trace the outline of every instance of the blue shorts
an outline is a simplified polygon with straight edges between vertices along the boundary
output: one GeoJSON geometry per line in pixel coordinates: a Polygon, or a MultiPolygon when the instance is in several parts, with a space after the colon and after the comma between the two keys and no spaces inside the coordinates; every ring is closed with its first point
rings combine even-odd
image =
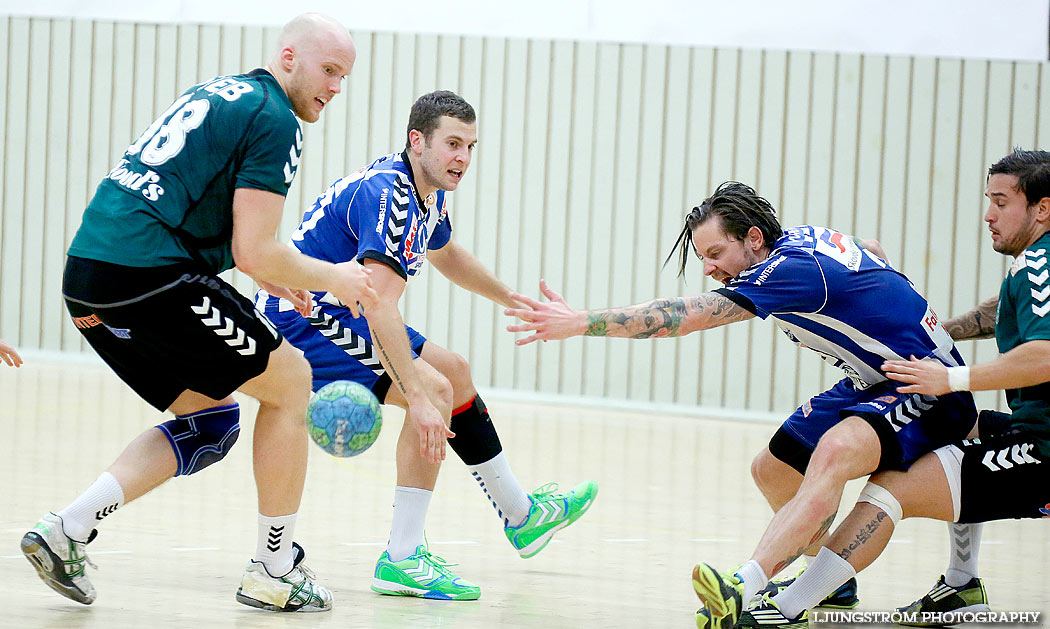
{"type": "MultiPolygon", "coordinates": [[[[294,311],[267,313],[268,317],[292,345],[303,351],[312,369],[312,387],[314,391],[331,382],[338,380],[356,381],[372,390],[380,401],[384,400],[391,381],[374,350],[367,322],[364,317],[354,318],[348,309],[329,305],[323,305],[315,309],[311,316],[305,317],[294,311]]],[[[424,336],[410,327],[405,326],[413,358],[417,358],[427,340],[424,336]]]]}
{"type": "Polygon", "coordinates": [[[810,456],[823,434],[846,417],[858,416],[866,420],[877,433],[882,448],[879,469],[906,470],[915,460],[939,447],[964,439],[978,418],[972,395],[968,392],[956,392],[937,397],[918,394],[898,393],[895,382],[885,381],[859,391],[847,377],[828,390],[813,397],[796,410],[784,423],[770,442],[770,453],[804,474],[810,456]]]}

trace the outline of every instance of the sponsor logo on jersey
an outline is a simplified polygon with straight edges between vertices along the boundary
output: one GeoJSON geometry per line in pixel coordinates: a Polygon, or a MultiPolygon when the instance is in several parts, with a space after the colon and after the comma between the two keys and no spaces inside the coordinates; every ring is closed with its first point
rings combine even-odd
{"type": "Polygon", "coordinates": [[[753,285],[759,286],[768,279],[772,273],[786,258],[782,254],[779,257],[768,263],[755,280],[753,285]]]}
{"type": "Polygon", "coordinates": [[[898,398],[892,395],[886,395],[875,398],[876,401],[882,402],[886,404],[893,404],[897,402],[898,398]]]}
{"type": "Polygon", "coordinates": [[[124,188],[132,192],[137,192],[150,201],[157,201],[164,192],[164,188],[159,185],[160,177],[155,171],[147,169],[145,173],[139,173],[129,168],[130,161],[123,157],[114,168],[107,174],[107,178],[115,182],[124,188]]]}
{"type": "Polygon", "coordinates": [[[131,338],[130,331],[129,329],[114,328],[107,325],[103,324],[112,334],[118,338],[127,340],[131,338]]]}
{"type": "Polygon", "coordinates": [[[82,329],[87,329],[101,324],[101,321],[94,314],[82,317],[73,317],[73,322],[76,327],[82,329]]]}
{"type": "Polygon", "coordinates": [[[386,219],[389,196],[389,188],[384,187],[381,192],[379,200],[379,211],[378,218],[375,230],[377,234],[382,234],[386,219]]]}
{"type": "Polygon", "coordinates": [[[858,271],[862,260],[862,251],[851,238],[833,230],[824,229],[818,238],[814,249],[833,259],[853,271],[858,271]]]}
{"type": "Polygon", "coordinates": [[[1050,503],[1049,503],[1044,506],[1045,507],[1039,508],[1039,512],[1042,514],[1044,518],[1050,517],[1050,503]]]}

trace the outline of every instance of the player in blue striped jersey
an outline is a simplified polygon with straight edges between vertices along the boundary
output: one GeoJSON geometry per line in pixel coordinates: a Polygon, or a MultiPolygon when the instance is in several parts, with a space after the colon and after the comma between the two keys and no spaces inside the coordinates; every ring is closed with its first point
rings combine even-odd
{"type": "Polygon", "coordinates": [[[474,386],[467,361],[404,324],[397,301],[428,260],[452,282],[504,306],[515,306],[510,290],[452,237],[451,221],[446,206],[447,192],[455,190],[469,167],[477,139],[474,109],[453,92],[439,91],[421,96],[411,109],[405,150],[381,157],[355,173],[337,180],[316,200],[293,235],[291,244],[303,254],[335,263],[357,260],[368,268],[380,302],[362,317],[328,293],[315,292],[312,312],[301,317],[290,302],[260,291],[256,302],[292,344],[301,349],[312,366],[314,390],[334,380],[353,380],[370,388],[382,402],[408,409],[397,447],[397,482],[390,539],[376,566],[372,589],[381,593],[468,601],[480,597],[480,587],[454,576],[441,559],[429,553],[423,539],[423,524],[447,442],[466,464],[499,515],[507,538],[522,557],[535,556],[550,540],[555,531],[574,522],[589,508],[598,491],[592,480],[559,494],[551,483],[529,495],[522,489],[510,468],[494,426],[474,386]]]}
{"type": "MultiPolygon", "coordinates": [[[[1050,248],[1050,152],[1016,150],[989,167],[986,194],[990,202],[984,216],[990,230],[993,250],[1015,258],[997,296],[965,314],[949,320],[955,338],[983,338],[994,334],[1000,355],[992,361],[965,368],[917,358],[887,361],[883,368],[888,377],[901,382],[900,391],[940,395],[953,391],[1005,389],[1011,413],[981,411],[980,438],[952,443],[924,456],[905,472],[888,471],[873,475],[852,511],[834,533],[817,561],[791,586],[749,616],[767,627],[800,626],[813,602],[880,556],[901,518],[922,517],[969,524],[1001,519],[1049,517],[1050,449],[1050,296],[1047,267],[1050,248]]],[[[989,610],[984,584],[975,574],[946,573],[925,596],[899,611],[909,615],[901,623],[919,626],[941,626],[960,622],[964,614],[989,610]]],[[[1014,575],[1012,583],[1025,583],[1025,574],[1014,575]]]]}
{"type": "Polygon", "coordinates": [[[505,311],[526,322],[507,327],[509,331],[535,332],[517,344],[581,335],[641,338],[678,336],[756,317],[771,317],[793,342],[815,351],[846,374],[835,386],[807,401],[788,418],[753,464],[754,478],[776,512],[752,559],[734,575],[706,574],[706,564],[698,564],[699,578],[694,584],[702,601],[713,601],[728,580],[741,585],[735,610],[716,605],[697,617],[700,625],[732,623],[740,610],[775,575],[823,538],[832,524],[845,482],[883,469],[905,469],[926,452],[967,435],[977,420],[972,396],[964,391],[939,397],[900,393],[879,369],[885,360],[914,356],[933,359],[947,366],[962,366],[962,359],[928,303],[902,274],[851,237],[827,228],[807,225],[782,230],[771,205],[745,184],[727,182],[689,213],[676,247],[684,273],[690,247],[703,260],[703,272],[726,286],[691,298],[662,299],[624,308],[587,311],[572,310],[558,294],[541,283],[541,290],[550,302],[542,303],[520,295],[513,296],[530,307],[505,311]]]}

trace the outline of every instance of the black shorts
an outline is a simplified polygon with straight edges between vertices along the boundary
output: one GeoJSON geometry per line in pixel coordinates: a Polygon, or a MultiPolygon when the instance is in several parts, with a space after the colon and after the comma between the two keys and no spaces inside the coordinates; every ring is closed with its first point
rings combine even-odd
{"type": "Polygon", "coordinates": [[[958,498],[958,522],[971,523],[1007,519],[1050,517],[1050,456],[1038,452],[1038,443],[1032,436],[1021,433],[1012,433],[1003,435],[960,442],[937,450],[953,493],[953,498],[958,498]]]}
{"type": "Polygon", "coordinates": [[[73,257],[68,257],[63,280],[63,295],[74,324],[92,347],[126,384],[151,405],[164,411],[187,389],[220,400],[266,370],[269,354],[281,344],[283,337],[252,303],[220,278],[183,265],[148,268],[132,268],[73,257]]]}

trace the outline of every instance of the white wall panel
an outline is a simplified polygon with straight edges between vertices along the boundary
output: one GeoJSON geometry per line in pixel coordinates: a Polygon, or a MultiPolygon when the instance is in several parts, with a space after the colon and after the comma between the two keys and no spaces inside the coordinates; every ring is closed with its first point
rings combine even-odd
{"type": "MultiPolygon", "coordinates": [[[[963,311],[996,292],[1007,262],[989,248],[982,220],[985,169],[1013,146],[1045,148],[1050,139],[1050,117],[1041,111],[1050,94],[1049,64],[580,42],[358,32],[358,63],[319,123],[303,125],[307,145],[278,234],[286,239],[309,203],[334,180],[403,145],[408,112],[416,95],[436,89],[456,89],[478,109],[479,143],[466,181],[450,199],[454,236],[514,289],[536,296],[541,277],[579,308],[623,305],[714,288],[693,259],[684,278],[676,278],[676,260],[663,267],[687,211],[727,178],[750,183],[776,206],[784,225],[813,222],[882,241],[893,263],[917,284],[943,318],[963,311]]],[[[278,35],[276,27],[155,24],[1,17],[0,112],[0,336],[24,349],[88,350],[65,314],[60,297],[62,257],[94,188],[128,145],[181,91],[216,74],[244,71],[264,64],[278,35]]],[[[515,348],[502,308],[454,287],[429,268],[402,300],[407,322],[470,360],[478,387],[783,414],[838,378],[838,373],[789,343],[770,323],[758,320],[675,340],[580,339],[515,348]]],[[[961,345],[967,360],[987,360],[996,354],[993,342],[961,345]]],[[[251,279],[234,272],[229,278],[240,291],[252,293],[251,279]]],[[[981,405],[1002,405],[1001,395],[981,394],[981,405]]]]}

